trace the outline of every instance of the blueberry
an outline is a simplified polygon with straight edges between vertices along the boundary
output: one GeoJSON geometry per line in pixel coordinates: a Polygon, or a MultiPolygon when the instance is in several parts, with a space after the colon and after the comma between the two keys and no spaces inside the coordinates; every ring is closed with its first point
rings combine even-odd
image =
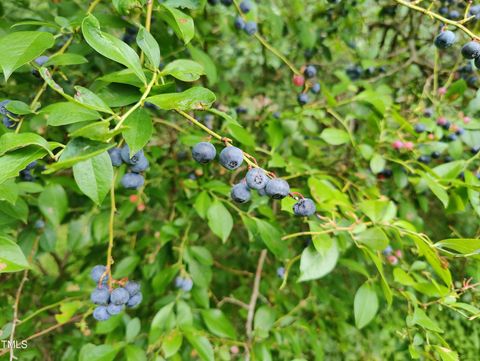
{"type": "Polygon", "coordinates": [[[231,146],[226,146],[221,152],[219,158],[221,165],[227,169],[234,170],[241,166],[243,162],[243,151],[237,147],[231,146]]]}
{"type": "Polygon", "coordinates": [[[144,105],[145,108],[150,109],[154,111],[156,111],[160,109],[158,106],[150,102],[145,102],[144,105]]]}
{"type": "Polygon", "coordinates": [[[441,156],[440,152],[436,151],[433,151],[431,154],[431,158],[436,159],[440,158],[440,154],[441,156]]]}
{"type": "Polygon", "coordinates": [[[108,153],[110,157],[112,165],[116,167],[120,166],[123,162],[121,155],[121,149],[119,148],[112,148],[108,150],[108,153]]]}
{"type": "Polygon", "coordinates": [[[472,154],[477,154],[480,150],[480,146],[475,146],[470,149],[470,150],[472,154]]]}
{"type": "Polygon", "coordinates": [[[42,55],[44,56],[37,57],[34,61],[38,66],[42,66],[50,59],[48,58],[50,57],[42,55]]]}
{"type": "Polygon", "coordinates": [[[298,216],[309,216],[313,215],[316,211],[316,207],[314,202],[311,199],[307,198],[303,198],[305,199],[301,199],[294,204],[293,209],[294,214],[298,216]]]}
{"type": "Polygon", "coordinates": [[[346,73],[350,80],[356,80],[360,79],[363,73],[363,71],[361,67],[357,65],[351,65],[346,69],[346,73]]]}
{"type": "Polygon", "coordinates": [[[95,308],[93,312],[93,316],[96,320],[101,321],[105,321],[109,319],[110,317],[110,315],[107,311],[107,307],[103,306],[99,306],[95,308]]]}
{"type": "Polygon", "coordinates": [[[191,290],[193,286],[193,282],[192,279],[188,278],[185,278],[183,283],[181,287],[182,290],[186,292],[192,291],[191,290]]]}
{"type": "Polygon", "coordinates": [[[268,178],[264,170],[259,168],[252,168],[247,172],[246,177],[246,182],[249,188],[258,190],[261,189],[265,188],[266,185],[268,181],[268,178]]]}
{"type": "Polygon", "coordinates": [[[231,199],[238,203],[244,203],[248,202],[251,198],[251,193],[249,189],[246,184],[242,182],[237,184],[232,187],[231,192],[231,199]]]}
{"type": "Polygon", "coordinates": [[[124,287],[128,292],[130,296],[132,296],[136,294],[140,291],[140,285],[138,282],[132,281],[128,281],[125,285],[124,287]]]}
{"type": "Polygon", "coordinates": [[[208,0],[208,2],[210,5],[214,5],[213,6],[218,4],[219,0],[208,0]]]}
{"type": "Polygon", "coordinates": [[[418,159],[418,161],[422,163],[427,164],[431,162],[431,160],[430,156],[426,155],[421,155],[418,159]]]}
{"type": "Polygon", "coordinates": [[[446,138],[448,142],[449,141],[453,141],[457,140],[457,135],[454,133],[450,133],[452,134],[448,134],[446,138]]]}
{"type": "Polygon", "coordinates": [[[276,273],[278,277],[283,279],[285,275],[285,268],[283,267],[278,267],[276,271],[276,273]]]}
{"type": "Polygon", "coordinates": [[[267,194],[265,188],[261,189],[260,188],[257,192],[259,196],[266,196],[267,194]]]}
{"type": "Polygon", "coordinates": [[[142,154],[139,161],[130,168],[131,171],[135,173],[139,173],[144,171],[148,169],[149,165],[149,163],[146,157],[142,154]]]}
{"type": "Polygon", "coordinates": [[[222,4],[226,6],[230,6],[233,2],[233,0],[220,0],[222,4]]]}
{"type": "Polygon", "coordinates": [[[134,43],[136,38],[135,35],[129,34],[124,34],[122,37],[122,41],[128,44],[130,44],[134,43]]]}
{"type": "Polygon", "coordinates": [[[476,76],[469,76],[466,80],[467,84],[472,87],[475,87],[477,85],[478,79],[476,76]]]}
{"type": "Polygon", "coordinates": [[[237,114],[245,114],[249,111],[248,110],[246,107],[242,106],[237,106],[235,110],[237,114]]]}
{"type": "Polygon", "coordinates": [[[277,111],[272,114],[273,118],[278,119],[282,118],[281,117],[281,113],[277,111]]]}
{"type": "Polygon", "coordinates": [[[99,288],[95,288],[92,292],[90,298],[93,303],[99,305],[107,305],[109,301],[110,296],[110,292],[106,286],[99,288]]]}
{"type": "Polygon", "coordinates": [[[142,149],[136,153],[131,157],[130,156],[130,150],[127,144],[121,150],[120,154],[123,161],[128,164],[133,165],[137,163],[144,157],[144,153],[142,149]]]}
{"type": "Polygon", "coordinates": [[[446,7],[441,7],[439,10],[439,14],[443,15],[447,15],[449,13],[449,9],[446,7]]]}
{"type": "Polygon", "coordinates": [[[0,114],[2,117],[2,122],[6,128],[15,128],[16,124],[16,122],[12,119],[16,115],[6,109],[6,106],[12,101],[7,99],[8,100],[1,101],[0,104],[0,114]]]}
{"type": "Polygon", "coordinates": [[[321,87],[322,86],[318,83],[314,83],[311,88],[311,92],[314,94],[316,94],[320,93],[321,87]]]}
{"type": "Polygon", "coordinates": [[[418,124],[416,124],[414,130],[415,128],[415,132],[420,133],[421,133],[425,132],[426,128],[424,124],[420,123],[418,124]]]}
{"type": "Polygon", "coordinates": [[[39,219],[35,221],[34,226],[35,229],[43,229],[45,226],[45,222],[41,219],[39,219]]]}
{"type": "Polygon", "coordinates": [[[454,44],[456,39],[456,35],[452,31],[446,30],[437,35],[434,41],[435,46],[439,49],[445,49],[450,47],[454,44]]]}
{"type": "Polygon", "coordinates": [[[290,188],[289,184],[284,180],[279,178],[275,178],[268,181],[265,189],[268,196],[269,196],[274,199],[282,199],[286,197],[289,193],[290,192],[290,188]]]}
{"type": "Polygon", "coordinates": [[[121,182],[124,188],[129,189],[137,189],[142,186],[143,186],[144,182],[144,178],[142,175],[135,173],[127,173],[122,177],[121,182]]]}
{"type": "Polygon", "coordinates": [[[200,142],[195,145],[192,149],[192,156],[198,163],[205,164],[209,162],[214,159],[216,155],[216,150],[212,143],[206,142],[200,142]]]}
{"type": "Polygon", "coordinates": [[[451,124],[450,122],[446,121],[442,126],[443,129],[448,130],[450,128],[451,124]]]}
{"type": "Polygon", "coordinates": [[[314,65],[309,65],[305,68],[304,73],[305,77],[308,78],[312,78],[316,76],[317,71],[314,65]]]}
{"type": "Polygon", "coordinates": [[[141,292],[139,292],[134,295],[130,297],[126,305],[127,305],[128,308],[132,308],[135,307],[141,303],[143,299],[143,296],[141,292]]]}
{"type": "Polygon", "coordinates": [[[475,59],[479,57],[480,55],[480,46],[479,42],[471,41],[467,43],[462,47],[461,52],[464,58],[469,59],[475,59]]]}
{"type": "Polygon", "coordinates": [[[426,110],[425,108],[423,115],[428,118],[432,117],[434,113],[432,108],[427,108],[426,110]]]}
{"type": "Polygon", "coordinates": [[[448,17],[453,20],[456,20],[460,18],[461,16],[459,12],[460,11],[454,10],[453,10],[449,12],[448,17]]]}
{"type": "Polygon", "coordinates": [[[129,293],[126,289],[122,287],[117,287],[119,288],[114,289],[111,294],[111,303],[112,303],[116,305],[122,305],[127,303],[130,297],[129,293]]]}
{"type": "Polygon", "coordinates": [[[175,279],[175,286],[176,288],[180,288],[182,287],[184,282],[184,278],[180,276],[177,276],[175,279]]]}
{"type": "Polygon", "coordinates": [[[382,251],[383,255],[388,255],[392,253],[393,252],[393,248],[389,245],[382,251]]]}
{"type": "Polygon", "coordinates": [[[239,6],[242,12],[244,13],[248,13],[251,9],[252,6],[249,0],[245,0],[241,2],[239,6]]]}
{"type": "Polygon", "coordinates": [[[309,99],[308,94],[304,93],[300,93],[297,97],[297,99],[298,103],[302,106],[308,103],[309,99]]]}
{"type": "Polygon", "coordinates": [[[31,182],[34,181],[35,178],[34,177],[31,173],[30,170],[25,169],[19,172],[21,179],[27,182],[31,182]]]}
{"type": "Polygon", "coordinates": [[[37,161],[34,161],[30,163],[26,166],[25,170],[31,170],[36,167],[37,163],[38,165],[37,161]]]}
{"type": "Polygon", "coordinates": [[[463,135],[465,132],[466,131],[462,128],[458,128],[455,132],[456,135],[459,136],[463,135]]]}
{"type": "Polygon", "coordinates": [[[309,48],[304,51],[304,57],[308,60],[310,60],[315,54],[316,50],[313,48],[309,48]]]}
{"type": "Polygon", "coordinates": [[[454,159],[450,156],[446,156],[445,159],[445,163],[448,163],[453,161],[454,159]]]}
{"type": "MultiPolygon", "coordinates": [[[[105,274],[106,270],[106,267],[102,265],[97,265],[93,267],[93,268],[90,275],[91,275],[91,279],[96,283],[98,283],[100,280],[103,274],[105,274]]],[[[105,275],[105,276],[102,281],[104,283],[106,283],[108,280],[108,275],[105,275]]]]}
{"type": "Polygon", "coordinates": [[[123,311],[124,305],[118,305],[111,303],[109,305],[108,303],[107,310],[108,314],[112,315],[116,315],[123,311]]]}
{"type": "Polygon", "coordinates": [[[235,19],[234,24],[235,28],[239,30],[243,30],[245,27],[245,22],[241,16],[237,16],[235,19]]]}
{"type": "Polygon", "coordinates": [[[244,32],[249,35],[254,35],[257,31],[258,30],[257,23],[253,21],[249,21],[245,23],[244,32]]]}

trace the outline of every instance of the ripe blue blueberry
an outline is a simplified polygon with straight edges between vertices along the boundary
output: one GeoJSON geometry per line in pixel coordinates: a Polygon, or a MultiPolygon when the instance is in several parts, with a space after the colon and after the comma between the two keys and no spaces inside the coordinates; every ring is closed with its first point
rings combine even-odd
{"type": "Polygon", "coordinates": [[[456,38],[455,33],[449,30],[446,30],[437,35],[434,41],[435,46],[439,49],[445,49],[451,47],[455,42],[456,38]]]}
{"type": "Polygon", "coordinates": [[[278,267],[276,271],[277,276],[282,279],[285,277],[285,268],[283,267],[278,267]]]}
{"type": "Polygon", "coordinates": [[[470,150],[472,154],[478,154],[476,153],[480,152],[480,146],[473,146],[470,150]]]}
{"type": "Polygon", "coordinates": [[[96,320],[101,321],[105,321],[109,319],[110,318],[110,314],[107,311],[107,307],[105,306],[99,306],[95,308],[93,312],[93,316],[96,320]]]}
{"type": "Polygon", "coordinates": [[[193,282],[191,278],[185,278],[181,287],[182,290],[186,292],[190,292],[193,287],[193,282]]]}
{"type": "Polygon", "coordinates": [[[243,151],[237,147],[231,146],[226,146],[221,152],[219,158],[221,165],[227,169],[234,170],[241,166],[243,162],[243,151]]]}
{"type": "Polygon", "coordinates": [[[432,159],[436,159],[440,158],[441,154],[441,153],[437,151],[433,151],[430,156],[431,156],[432,159]]]}
{"type": "Polygon", "coordinates": [[[427,117],[428,118],[432,117],[434,113],[433,109],[432,108],[428,108],[424,110],[423,116],[427,117]]]}
{"type": "Polygon", "coordinates": [[[45,226],[45,222],[41,219],[39,219],[35,221],[34,226],[35,229],[43,229],[45,226]]]}
{"type": "Polygon", "coordinates": [[[416,133],[422,133],[426,131],[426,126],[424,124],[420,123],[418,124],[416,124],[414,128],[416,133]]]}
{"type": "Polygon", "coordinates": [[[431,157],[427,155],[421,155],[418,159],[418,161],[422,163],[427,164],[431,162],[431,157]]]}
{"type": "Polygon", "coordinates": [[[25,169],[19,172],[21,179],[27,182],[31,182],[34,181],[35,177],[31,174],[30,170],[25,169]]]}
{"type": "Polygon", "coordinates": [[[305,68],[304,73],[305,77],[308,78],[312,78],[316,76],[317,71],[314,65],[309,65],[305,68]]]}
{"type": "Polygon", "coordinates": [[[175,286],[176,288],[180,288],[182,287],[184,282],[184,278],[180,276],[177,276],[175,279],[175,286]]]}
{"type": "Polygon", "coordinates": [[[311,88],[311,92],[314,94],[316,94],[320,93],[321,89],[321,85],[318,83],[314,83],[311,88]]]}
{"type": "Polygon", "coordinates": [[[239,30],[243,30],[245,27],[245,22],[241,16],[237,16],[235,19],[234,24],[235,28],[239,30]]]}
{"type": "Polygon", "coordinates": [[[455,132],[456,135],[459,136],[463,135],[465,132],[464,128],[458,128],[455,132]]]}
{"type": "Polygon", "coordinates": [[[43,55],[41,56],[36,58],[34,61],[38,66],[43,66],[49,59],[49,57],[47,56],[43,55]]]}
{"type": "Polygon", "coordinates": [[[241,2],[239,6],[242,12],[244,13],[248,13],[251,9],[252,6],[249,0],[245,0],[241,2]]]}
{"type": "Polygon", "coordinates": [[[206,142],[200,142],[195,145],[192,149],[192,156],[198,163],[205,164],[213,160],[216,156],[216,150],[212,143],[206,142]]]}
{"type": "Polygon", "coordinates": [[[130,297],[129,293],[126,289],[122,287],[118,287],[112,291],[110,299],[111,299],[111,303],[118,305],[122,305],[127,303],[130,297]]]}
{"type": "Polygon", "coordinates": [[[259,189],[257,192],[259,196],[263,196],[262,197],[267,195],[266,190],[264,187],[263,189],[259,189]]]}
{"type": "Polygon", "coordinates": [[[132,296],[136,294],[140,291],[140,285],[138,282],[132,281],[128,281],[125,285],[124,287],[128,292],[130,296],[132,296]]]}
{"type": "Polygon", "coordinates": [[[308,94],[304,93],[300,93],[297,97],[297,99],[298,103],[302,106],[307,104],[309,101],[309,99],[308,94]]]}
{"type": "Polygon", "coordinates": [[[449,13],[449,9],[446,7],[441,7],[439,10],[439,14],[444,15],[444,16],[448,14],[449,13]]]}
{"type": "Polygon", "coordinates": [[[258,30],[257,23],[253,21],[249,21],[245,23],[245,26],[243,30],[244,30],[246,34],[250,35],[250,36],[255,34],[257,31],[258,30]]]}
{"type": "Polygon", "coordinates": [[[93,303],[99,305],[107,305],[109,302],[110,297],[110,293],[108,289],[108,287],[104,286],[100,288],[95,288],[92,292],[90,298],[93,303]]]}
{"type": "Polygon", "coordinates": [[[259,168],[252,168],[247,172],[246,177],[246,182],[249,188],[258,190],[261,189],[265,188],[269,178],[267,176],[264,170],[259,168]]]}
{"type": "Polygon", "coordinates": [[[112,148],[108,150],[108,153],[110,157],[112,165],[116,167],[120,166],[123,162],[121,155],[121,149],[119,148],[112,148]]]}
{"type": "Polygon", "coordinates": [[[208,0],[208,3],[211,5],[217,5],[219,1],[220,0],[208,0]]]}
{"type": "Polygon", "coordinates": [[[305,199],[301,199],[294,204],[293,209],[294,214],[298,216],[309,216],[313,215],[316,211],[316,206],[314,202],[310,199],[308,198],[303,198],[305,199]]]}
{"type": "Polygon", "coordinates": [[[149,165],[149,163],[146,157],[142,154],[142,155],[137,163],[133,165],[130,169],[132,172],[137,173],[143,172],[148,169],[149,165]]]}
{"type": "Polygon", "coordinates": [[[144,182],[144,178],[142,175],[135,173],[127,173],[122,177],[121,182],[124,188],[129,189],[137,189],[142,186],[143,186],[144,182]]]}
{"type": "Polygon", "coordinates": [[[116,315],[120,313],[123,310],[124,306],[125,305],[118,305],[111,303],[107,305],[107,312],[111,315],[116,315]]]}
{"type": "Polygon", "coordinates": [[[130,297],[126,305],[127,305],[128,308],[132,308],[135,307],[141,303],[143,299],[143,296],[141,292],[139,292],[134,295],[130,297]]]}
{"type": "Polygon", "coordinates": [[[464,58],[469,59],[475,59],[479,57],[480,55],[480,44],[475,41],[471,41],[467,43],[462,47],[461,52],[464,58]]]}
{"type": "Polygon", "coordinates": [[[460,18],[461,17],[460,12],[456,10],[453,10],[449,12],[448,17],[453,20],[456,20],[460,18]]]}
{"type": "Polygon", "coordinates": [[[240,105],[235,108],[236,113],[239,114],[246,114],[248,111],[249,110],[245,107],[240,105]]]}
{"type": "Polygon", "coordinates": [[[356,80],[360,79],[363,73],[363,69],[360,66],[356,65],[351,65],[346,69],[346,73],[350,80],[356,80]]]}
{"type": "Polygon", "coordinates": [[[274,199],[282,199],[286,197],[289,193],[290,191],[290,187],[288,183],[284,180],[279,178],[275,178],[268,181],[267,184],[265,188],[267,195],[274,199]]]}
{"type": "Polygon", "coordinates": [[[121,157],[124,162],[128,164],[133,165],[139,162],[140,160],[144,155],[143,150],[141,150],[136,153],[131,157],[130,156],[130,150],[127,144],[121,150],[121,157]]]}
{"type": "Polygon", "coordinates": [[[220,0],[223,5],[226,6],[230,6],[233,2],[233,0],[220,0]]]}
{"type": "Polygon", "coordinates": [[[251,194],[249,189],[246,184],[242,182],[237,184],[232,187],[231,192],[231,199],[238,203],[244,203],[248,202],[251,198],[251,194]]]}
{"type": "Polygon", "coordinates": [[[0,104],[0,114],[2,117],[2,122],[6,128],[15,128],[16,124],[16,122],[12,119],[16,115],[6,109],[7,104],[11,102],[11,100],[6,99],[8,100],[1,101],[0,104]]]}
{"type": "MultiPolygon", "coordinates": [[[[106,267],[102,265],[95,265],[91,271],[91,277],[94,282],[97,283],[99,282],[102,276],[106,271],[106,267]]],[[[105,275],[105,276],[102,281],[104,283],[106,283],[108,280],[108,275],[105,275]]]]}
{"type": "Polygon", "coordinates": [[[389,245],[382,251],[383,255],[388,255],[392,253],[393,252],[393,248],[389,245]]]}

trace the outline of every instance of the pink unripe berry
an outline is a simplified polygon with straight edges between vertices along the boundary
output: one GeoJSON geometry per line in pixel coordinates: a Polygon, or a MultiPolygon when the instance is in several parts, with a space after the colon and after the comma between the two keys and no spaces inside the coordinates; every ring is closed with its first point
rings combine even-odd
{"type": "Polygon", "coordinates": [[[444,117],[439,117],[437,120],[437,125],[442,126],[446,124],[447,123],[447,119],[444,117]]]}
{"type": "Polygon", "coordinates": [[[464,116],[463,119],[464,124],[467,124],[471,122],[471,118],[467,116],[464,116]]]}
{"type": "Polygon", "coordinates": [[[303,76],[299,75],[294,75],[293,77],[293,81],[294,85],[299,87],[303,86],[305,82],[305,78],[303,76]]]}
{"type": "Polygon", "coordinates": [[[431,133],[429,134],[428,135],[428,139],[430,140],[434,140],[435,139],[435,135],[431,133]]]}
{"type": "Polygon", "coordinates": [[[447,91],[447,88],[443,87],[442,87],[438,89],[438,94],[441,95],[445,95],[447,91]]]}
{"type": "Polygon", "coordinates": [[[405,149],[409,150],[413,150],[414,146],[413,142],[408,141],[410,142],[405,142],[404,145],[405,149]]]}
{"type": "Polygon", "coordinates": [[[398,260],[396,256],[392,255],[388,255],[390,256],[387,256],[387,260],[391,265],[395,265],[398,264],[398,260]]]}
{"type": "Polygon", "coordinates": [[[404,147],[404,143],[402,141],[398,140],[397,140],[392,144],[393,148],[398,150],[404,147]]]}
{"type": "Polygon", "coordinates": [[[399,249],[395,251],[395,256],[400,259],[403,258],[403,254],[402,250],[399,249]]]}
{"type": "Polygon", "coordinates": [[[239,352],[239,347],[235,345],[233,345],[232,347],[231,345],[230,352],[233,354],[238,354],[239,352]]]}

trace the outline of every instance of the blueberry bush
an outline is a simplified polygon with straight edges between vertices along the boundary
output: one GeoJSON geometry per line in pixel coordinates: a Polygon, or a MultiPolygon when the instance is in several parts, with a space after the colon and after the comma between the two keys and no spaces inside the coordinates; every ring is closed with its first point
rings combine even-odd
{"type": "Polygon", "coordinates": [[[334,0],[255,1],[251,0],[7,0],[0,2],[0,117],[0,360],[160,361],[165,360],[297,360],[479,360],[480,351],[480,79],[480,5],[476,1],[334,0]]]}

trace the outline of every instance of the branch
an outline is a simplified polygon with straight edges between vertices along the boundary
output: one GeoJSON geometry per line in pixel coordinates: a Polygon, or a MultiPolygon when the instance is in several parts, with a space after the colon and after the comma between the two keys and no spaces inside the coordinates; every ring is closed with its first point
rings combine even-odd
{"type": "Polygon", "coordinates": [[[261,276],[264,263],[267,253],[266,249],[261,251],[259,258],[255,275],[254,283],[252,292],[250,300],[248,307],[248,311],[246,325],[246,332],[249,344],[251,344],[253,333],[252,331],[253,327],[253,321],[257,299],[258,299],[261,276]]]}

